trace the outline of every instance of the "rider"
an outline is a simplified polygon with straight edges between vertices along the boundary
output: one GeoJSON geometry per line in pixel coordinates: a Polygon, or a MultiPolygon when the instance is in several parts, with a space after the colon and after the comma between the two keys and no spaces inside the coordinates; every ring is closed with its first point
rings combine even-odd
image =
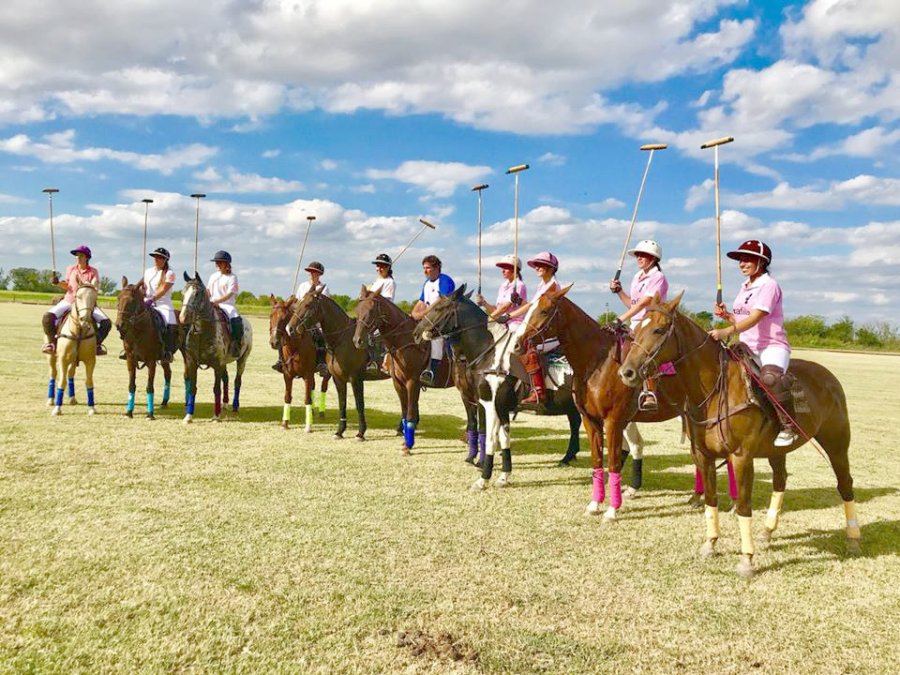
{"type": "MultiPolygon", "coordinates": [[[[627,310],[616,318],[623,323],[630,321],[632,331],[646,315],[647,309],[653,301],[655,294],[659,293],[660,301],[665,301],[668,290],[668,282],[660,267],[662,252],[661,246],[654,240],[643,240],[627,253],[636,258],[639,269],[631,281],[630,294],[626,294],[622,288],[621,282],[615,279],[609,282],[609,289],[620,298],[627,310]]],[[[652,381],[646,381],[638,399],[639,409],[651,411],[658,409],[652,381]]]]}
{"type": "MultiPolygon", "coordinates": [[[[533,299],[525,303],[508,314],[509,320],[523,320],[532,304],[547,292],[560,290],[560,286],[555,275],[559,266],[559,262],[556,256],[548,251],[544,251],[528,261],[528,266],[533,268],[541,281],[533,299]]],[[[532,386],[532,393],[520,403],[524,404],[536,404],[545,400],[545,382],[541,363],[538,352],[548,352],[558,347],[559,343],[555,338],[536,346],[529,344],[527,352],[521,358],[530,377],[532,386]]]]}
{"type": "Polygon", "coordinates": [[[151,306],[161,315],[165,323],[164,353],[160,362],[164,363],[171,363],[177,347],[176,345],[178,329],[176,315],[172,301],[172,293],[176,278],[175,274],[169,267],[170,254],[165,248],[159,247],[150,254],[154,261],[154,266],[147,268],[144,273],[142,282],[146,299],[151,306]]]}
{"type": "Polygon", "coordinates": [[[232,341],[231,348],[231,355],[236,358],[240,355],[244,330],[243,321],[238,312],[235,303],[239,288],[237,276],[232,272],[232,257],[227,251],[218,250],[211,261],[215,263],[217,271],[208,278],[207,289],[212,303],[224,312],[229,320],[232,341]]]}
{"type": "Polygon", "coordinates": [[[382,253],[376,256],[372,262],[376,267],[378,277],[368,290],[372,292],[380,290],[381,296],[389,300],[393,303],[396,291],[396,284],[393,278],[392,267],[392,259],[388,254],[382,253]]]}
{"type": "MultiPolygon", "coordinates": [[[[516,309],[527,301],[527,289],[521,277],[521,260],[512,255],[508,255],[495,264],[500,268],[504,281],[499,288],[496,305],[490,305],[480,293],[476,295],[476,303],[486,310],[490,318],[496,319],[504,314],[516,309]]],[[[523,316],[519,315],[515,317],[510,317],[507,323],[509,330],[514,332],[523,320],[523,316]]]]}
{"type": "MultiPolygon", "coordinates": [[[[89,261],[92,256],[89,246],[81,245],[69,252],[76,257],[76,263],[67,267],[64,280],[60,280],[55,271],[51,280],[52,284],[66,291],[65,297],[44,314],[42,321],[43,327],[47,341],[42,348],[42,352],[48,354],[56,353],[56,330],[58,321],[66,312],[70,310],[75,300],[75,295],[80,285],[88,284],[99,290],[100,275],[97,269],[89,265],[89,261]]],[[[103,342],[111,330],[112,322],[98,307],[94,307],[92,316],[97,325],[97,344],[96,351],[97,355],[105,355],[107,351],[103,342]]]]}
{"type": "MultiPolygon", "coordinates": [[[[452,278],[442,272],[442,263],[436,255],[429,255],[422,258],[423,273],[426,278],[421,295],[411,312],[411,316],[418,321],[424,316],[430,306],[436,302],[439,298],[451,294],[455,289],[455,283],[452,278]]],[[[433,383],[436,371],[443,356],[444,339],[436,338],[431,341],[430,367],[422,372],[420,379],[424,384],[429,385],[433,383]]]]}
{"type": "Polygon", "coordinates": [[[709,335],[718,341],[739,332],[741,342],[758,357],[761,367],[761,380],[778,404],[776,410],[782,427],[773,444],[778,447],[788,447],[796,441],[797,435],[793,425],[795,414],[791,392],[791,379],[787,374],[791,351],[784,326],[783,299],[781,287],[767,272],[772,259],[771,247],[758,240],[746,240],[735,250],[727,253],[727,257],[739,261],[740,272],[748,279],[742,286],[733,303],[733,312],[728,312],[724,304],[715,304],[714,311],[716,316],[727,321],[731,325],[709,331],[709,335]]]}

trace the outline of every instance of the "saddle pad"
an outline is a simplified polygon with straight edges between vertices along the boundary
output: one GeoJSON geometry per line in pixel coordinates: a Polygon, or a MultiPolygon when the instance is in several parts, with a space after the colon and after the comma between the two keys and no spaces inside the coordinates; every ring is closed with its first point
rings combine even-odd
{"type": "Polygon", "coordinates": [[[574,371],[565,356],[560,352],[552,352],[546,356],[546,371],[547,377],[545,381],[546,388],[550,390],[557,390],[573,377],[574,371]]]}

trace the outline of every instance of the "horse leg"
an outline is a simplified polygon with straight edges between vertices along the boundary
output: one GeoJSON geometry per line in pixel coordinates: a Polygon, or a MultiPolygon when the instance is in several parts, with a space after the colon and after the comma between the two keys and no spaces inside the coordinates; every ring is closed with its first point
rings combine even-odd
{"type": "Polygon", "coordinates": [[[396,433],[404,438],[403,444],[401,446],[401,454],[408,455],[410,446],[407,443],[407,421],[409,414],[409,387],[411,380],[403,382],[396,375],[391,379],[400,403],[401,418],[396,433]]]}
{"type": "Polygon", "coordinates": [[[752,533],[752,509],[751,505],[754,470],[752,453],[745,447],[740,454],[733,455],[732,463],[734,466],[738,490],[736,509],[741,538],[741,558],[735,570],[742,576],[747,577],[753,576],[753,557],[755,553],[755,548],[752,533]]]}
{"type": "Polygon", "coordinates": [[[606,416],[603,422],[604,426],[604,432],[607,442],[607,464],[609,471],[610,505],[603,517],[604,523],[611,523],[616,522],[618,509],[622,507],[621,471],[623,460],[621,453],[623,434],[625,424],[621,414],[624,411],[615,409],[606,416]]]}
{"type": "MultiPolygon", "coordinates": [[[[85,367],[85,379],[88,411],[88,415],[92,415],[96,414],[95,405],[93,376],[96,360],[96,348],[91,346],[91,350],[87,352],[85,360],[83,359],[85,367]]],[[[87,344],[90,348],[90,343],[87,344]]]]}
{"type": "Polygon", "coordinates": [[[151,361],[147,363],[147,403],[147,419],[151,420],[155,420],[154,401],[154,388],[156,368],[156,361],[151,361]]]}
{"type": "Polygon", "coordinates": [[[224,366],[222,372],[221,380],[222,382],[222,404],[227,407],[229,403],[229,377],[227,369],[227,366],[224,366]]]}
{"type": "Polygon", "coordinates": [[[52,356],[57,360],[57,366],[58,380],[56,392],[55,404],[51,413],[54,417],[61,414],[65,390],[65,383],[63,378],[67,375],[68,365],[65,361],[63,341],[58,342],[57,353],[52,356]]]}
{"type": "Polygon", "coordinates": [[[129,376],[128,395],[126,406],[125,416],[129,418],[133,418],[133,413],[135,405],[136,387],[136,374],[137,370],[132,352],[126,352],[126,362],[129,376]]]}
{"type": "Polygon", "coordinates": [[[511,451],[510,420],[510,412],[515,410],[517,401],[513,387],[508,382],[502,385],[498,392],[497,416],[499,420],[498,429],[498,438],[501,450],[502,469],[501,474],[495,482],[496,487],[506,487],[509,483],[509,476],[512,472],[511,451]]]}
{"type": "MultiPolygon", "coordinates": [[[[246,363],[249,356],[249,350],[244,352],[240,359],[237,361],[233,395],[232,400],[232,412],[235,414],[239,413],[240,405],[240,394],[242,386],[242,377],[246,367],[246,363]]],[[[228,378],[226,369],[225,375],[226,387],[228,378]]]]}
{"type": "Polygon", "coordinates": [[[702,558],[709,558],[716,555],[715,547],[720,535],[720,528],[717,495],[716,468],[715,459],[702,452],[696,451],[693,456],[697,466],[696,476],[699,476],[705,504],[706,539],[699,552],[702,558]]]}
{"type": "Polygon", "coordinates": [[[320,390],[318,394],[318,399],[317,403],[318,411],[318,417],[323,418],[325,413],[326,403],[326,394],[329,380],[331,379],[331,374],[326,372],[321,379],[320,390]]]}
{"type": "Polygon", "coordinates": [[[419,399],[421,391],[421,385],[418,378],[411,378],[407,384],[406,431],[404,437],[406,447],[408,451],[404,454],[408,455],[415,443],[415,434],[420,420],[419,407],[419,399]]]}
{"type": "Polygon", "coordinates": [[[474,405],[477,405],[478,423],[478,446],[479,456],[475,463],[475,467],[482,467],[484,463],[486,454],[486,440],[487,434],[486,411],[484,405],[483,407],[480,402],[474,405]]]}
{"type": "Polygon", "coordinates": [[[772,534],[777,528],[784,498],[787,477],[785,455],[773,456],[768,459],[773,475],[773,491],[771,496],[764,527],[760,533],[760,541],[765,542],[769,542],[772,534]]]}
{"type": "Polygon", "coordinates": [[[848,452],[850,440],[850,431],[846,419],[846,410],[842,421],[838,422],[842,425],[837,430],[821,429],[815,437],[827,454],[837,480],[837,488],[842,500],[845,514],[848,551],[852,556],[861,553],[860,543],[861,535],[856,509],[853,487],[853,480],[850,472],[848,452]]]}
{"type": "Polygon", "coordinates": [[[342,439],[347,426],[347,382],[339,379],[335,378],[334,382],[338,394],[339,404],[339,422],[335,435],[335,439],[342,439]]]}
{"type": "Polygon", "coordinates": [[[219,422],[222,408],[222,401],[221,397],[222,393],[222,385],[223,377],[220,371],[215,370],[214,377],[214,385],[213,389],[214,399],[214,420],[219,422]]]}
{"type": "MultiPolygon", "coordinates": [[[[76,368],[75,357],[73,354],[73,360],[69,365],[67,370],[68,402],[71,405],[77,405],[77,400],[75,394],[75,377],[74,379],[76,368]]],[[[79,348],[76,344],[75,351],[79,348]]]]}
{"type": "Polygon", "coordinates": [[[188,365],[186,361],[184,378],[185,390],[185,415],[183,419],[183,424],[188,424],[192,422],[194,414],[197,388],[196,390],[197,366],[192,364],[188,365]]]}
{"type": "Polygon", "coordinates": [[[644,443],[637,424],[631,422],[625,428],[623,434],[628,446],[628,451],[632,458],[631,480],[629,485],[623,493],[623,498],[628,499],[633,498],[642,486],[642,472],[644,443]]]}
{"type": "Polygon", "coordinates": [[[167,363],[163,363],[162,366],[164,377],[164,383],[163,398],[160,404],[160,408],[166,408],[169,402],[171,386],[171,366],[167,363]]]}
{"type": "Polygon", "coordinates": [[[356,436],[356,441],[364,441],[367,428],[367,424],[365,414],[364,391],[364,382],[362,373],[358,373],[354,378],[352,382],[352,386],[358,418],[358,432],[356,436]]]}
{"type": "Polygon", "coordinates": [[[466,463],[474,464],[478,454],[478,409],[463,395],[463,401],[467,416],[466,431],[467,450],[466,463]]]}
{"type": "Polygon", "coordinates": [[[315,378],[314,371],[310,371],[303,379],[304,385],[305,428],[305,433],[312,433],[313,413],[312,394],[315,384],[315,378]]]}
{"type": "Polygon", "coordinates": [[[583,420],[591,447],[592,477],[592,497],[585,511],[585,515],[599,515],[601,505],[605,500],[605,472],[603,466],[603,422],[593,416],[586,413],[582,413],[583,420]]]}
{"type": "Polygon", "coordinates": [[[495,395],[489,400],[482,400],[481,403],[485,411],[486,445],[486,451],[482,466],[481,476],[472,484],[471,489],[478,491],[486,488],[492,476],[495,450],[499,433],[499,421],[495,405],[495,395]]]}
{"type": "Polygon", "coordinates": [[[47,405],[51,407],[54,403],[56,391],[57,368],[56,355],[51,353],[48,357],[49,378],[48,383],[48,390],[47,405]]]}
{"type": "Polygon", "coordinates": [[[574,404],[570,403],[566,411],[567,418],[569,423],[570,437],[566,452],[563,458],[559,461],[559,466],[568,466],[575,460],[580,449],[580,441],[579,434],[582,422],[580,414],[574,404]]]}

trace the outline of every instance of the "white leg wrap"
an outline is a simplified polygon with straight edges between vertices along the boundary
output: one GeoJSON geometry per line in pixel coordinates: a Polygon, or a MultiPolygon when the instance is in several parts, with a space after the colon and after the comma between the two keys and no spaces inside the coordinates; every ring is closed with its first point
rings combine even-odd
{"type": "Polygon", "coordinates": [[[765,526],[768,530],[773,531],[777,528],[778,522],[784,499],[784,492],[773,492],[771,496],[770,503],[765,522],[765,526]]]}
{"type": "Polygon", "coordinates": [[[285,403],[283,407],[283,412],[282,421],[290,423],[291,413],[291,404],[285,403]]]}
{"type": "Polygon", "coordinates": [[[643,459],[643,439],[636,424],[632,422],[627,425],[623,434],[627,442],[633,459],[643,459]]]}
{"type": "Polygon", "coordinates": [[[849,539],[861,539],[861,534],[857,517],[855,501],[845,501],[843,503],[846,520],[847,535],[849,539]]]}
{"type": "Polygon", "coordinates": [[[712,540],[717,540],[720,536],[719,511],[717,506],[707,506],[705,508],[706,530],[707,539],[712,540]]]}
{"type": "Polygon", "coordinates": [[[737,515],[741,537],[741,550],[742,554],[753,556],[755,552],[754,542],[752,536],[752,516],[743,516],[737,515]]]}
{"type": "Polygon", "coordinates": [[[312,417],[313,413],[312,404],[306,404],[305,409],[305,428],[306,432],[310,432],[312,427],[312,417]]]}

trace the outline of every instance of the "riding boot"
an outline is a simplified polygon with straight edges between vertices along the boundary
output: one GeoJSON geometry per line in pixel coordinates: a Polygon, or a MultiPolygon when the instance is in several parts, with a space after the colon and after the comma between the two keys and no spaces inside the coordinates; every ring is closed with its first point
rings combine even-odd
{"type": "Polygon", "coordinates": [[[542,403],[546,398],[545,384],[542,366],[540,356],[535,349],[529,348],[525,355],[521,357],[522,362],[530,379],[532,387],[532,393],[525,399],[520,403],[526,405],[542,403]]]}
{"type": "Polygon", "coordinates": [[[796,441],[797,435],[794,424],[796,417],[791,390],[792,377],[784,372],[780,367],[773,365],[764,365],[761,370],[761,381],[769,391],[776,405],[775,410],[782,428],[775,440],[774,445],[778,447],[789,447],[796,441]]]}
{"type": "Polygon", "coordinates": [[[276,339],[276,350],[277,358],[276,362],[270,367],[277,372],[282,373],[284,364],[282,358],[282,341],[280,337],[276,339]]]}
{"type": "Polygon", "coordinates": [[[430,367],[422,372],[420,376],[420,382],[427,386],[433,385],[435,377],[440,365],[440,359],[430,358],[430,367]]]}
{"type": "Polygon", "coordinates": [[[104,318],[97,323],[97,342],[96,351],[97,355],[106,355],[107,351],[103,343],[111,330],[112,326],[112,321],[108,318],[104,318]]]}
{"type": "Polygon", "coordinates": [[[638,410],[646,412],[654,412],[658,410],[658,400],[655,392],[656,386],[656,379],[648,379],[644,381],[642,389],[639,394],[638,399],[638,410]]]}
{"type": "Polygon", "coordinates": [[[177,349],[176,345],[178,328],[177,325],[166,325],[164,339],[164,353],[160,363],[171,364],[174,358],[175,353],[177,349]]]}
{"type": "Polygon", "coordinates": [[[230,325],[232,341],[231,348],[231,355],[236,358],[240,356],[244,331],[243,321],[241,317],[238,317],[230,319],[230,325]]]}
{"type": "Polygon", "coordinates": [[[313,339],[316,350],[316,369],[320,376],[324,377],[327,373],[326,355],[327,347],[324,336],[320,326],[316,325],[310,332],[313,339]]]}
{"type": "Polygon", "coordinates": [[[46,341],[42,348],[42,353],[51,354],[55,353],[56,349],[56,336],[57,320],[55,315],[51,312],[46,312],[42,318],[42,325],[46,339],[46,341]]]}

